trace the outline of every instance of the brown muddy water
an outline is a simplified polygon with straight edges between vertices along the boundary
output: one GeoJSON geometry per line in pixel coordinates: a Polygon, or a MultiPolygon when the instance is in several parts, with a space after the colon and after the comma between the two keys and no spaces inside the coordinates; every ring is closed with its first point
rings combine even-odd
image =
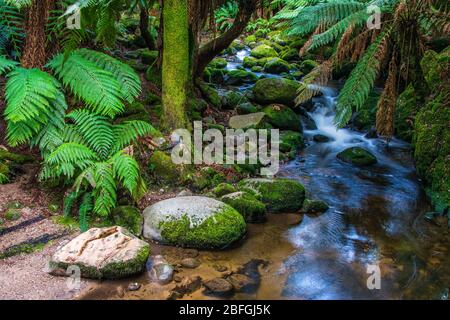
{"type": "MultiPolygon", "coordinates": [[[[260,284],[255,292],[234,294],[230,299],[447,299],[450,285],[450,234],[445,217],[438,218],[435,222],[427,222],[423,215],[431,209],[416,175],[409,145],[394,138],[388,145],[381,139],[366,139],[363,134],[347,129],[337,130],[333,123],[335,102],[338,93],[337,84],[321,88],[322,96],[313,99],[314,108],[309,114],[316,124],[318,129],[303,132],[308,145],[295,159],[282,167],[278,175],[297,180],[306,186],[308,198],[325,200],[331,208],[319,217],[296,214],[269,215],[268,221],[263,224],[249,224],[246,238],[233,248],[223,251],[199,251],[198,255],[201,265],[195,269],[176,268],[180,277],[198,275],[204,280],[225,276],[251,261],[261,260],[266,263],[259,264],[260,284]],[[339,162],[335,155],[346,148],[355,146],[362,147],[373,153],[378,159],[378,164],[365,168],[359,168],[339,162]],[[380,289],[369,289],[367,283],[371,266],[380,270],[380,289]],[[326,143],[315,143],[312,138],[316,134],[328,135],[331,141],[326,143]],[[216,271],[218,265],[227,268],[224,272],[216,271]]],[[[140,276],[132,279],[101,282],[82,298],[89,299],[162,299],[175,283],[162,286],[152,283],[146,272],[140,276]],[[140,290],[131,292],[125,290],[130,282],[138,282],[143,285],[140,290]]],[[[185,257],[193,254],[191,250],[151,244],[153,255],[162,254],[169,263],[176,265],[185,257]]],[[[181,299],[218,299],[204,294],[204,289],[199,289],[192,294],[186,295],[181,299]]],[[[242,51],[237,62],[228,63],[230,68],[236,68],[247,53],[242,51]]]]}

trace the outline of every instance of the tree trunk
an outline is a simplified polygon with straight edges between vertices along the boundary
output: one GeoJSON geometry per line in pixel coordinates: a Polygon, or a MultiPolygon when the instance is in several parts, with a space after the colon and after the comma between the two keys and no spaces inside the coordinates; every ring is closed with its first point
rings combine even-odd
{"type": "Polygon", "coordinates": [[[242,34],[256,8],[256,4],[257,0],[245,1],[247,0],[239,0],[239,11],[232,27],[222,35],[206,44],[198,50],[196,69],[195,72],[195,77],[201,77],[205,68],[215,56],[227,48],[232,42],[235,39],[241,34],[242,34]]]}
{"type": "Polygon", "coordinates": [[[186,117],[185,109],[187,98],[187,91],[190,73],[189,66],[189,58],[190,53],[189,46],[189,21],[188,17],[189,13],[188,4],[188,0],[165,0],[162,8],[164,29],[163,36],[162,86],[163,122],[163,126],[167,129],[171,130],[179,128],[184,128],[188,125],[186,117]]]}
{"type": "Polygon", "coordinates": [[[151,35],[148,29],[149,28],[149,24],[148,22],[149,18],[148,11],[146,8],[142,7],[140,9],[140,26],[139,24],[141,35],[145,42],[147,47],[151,50],[155,50],[156,49],[156,45],[154,40],[151,35]]]}
{"type": "Polygon", "coordinates": [[[50,11],[54,4],[52,0],[33,0],[31,5],[26,12],[25,34],[26,34],[24,47],[21,61],[23,66],[26,68],[43,68],[47,59],[46,40],[46,36],[45,32],[47,20],[48,20],[50,11]]]}

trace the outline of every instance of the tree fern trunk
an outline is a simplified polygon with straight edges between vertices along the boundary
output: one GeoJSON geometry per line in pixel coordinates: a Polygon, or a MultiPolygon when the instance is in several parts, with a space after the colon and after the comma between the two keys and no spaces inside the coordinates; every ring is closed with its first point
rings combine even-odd
{"type": "Polygon", "coordinates": [[[45,30],[50,11],[53,5],[54,5],[53,0],[33,0],[31,5],[28,9],[26,15],[26,24],[25,31],[26,35],[22,58],[22,65],[27,68],[42,68],[45,64],[47,59],[46,40],[45,30]]]}
{"type": "Polygon", "coordinates": [[[163,126],[168,129],[185,128],[187,124],[185,109],[187,98],[187,91],[190,73],[189,66],[189,57],[190,53],[189,46],[189,39],[188,0],[165,0],[163,9],[163,22],[164,26],[163,43],[162,82],[163,126]]]}

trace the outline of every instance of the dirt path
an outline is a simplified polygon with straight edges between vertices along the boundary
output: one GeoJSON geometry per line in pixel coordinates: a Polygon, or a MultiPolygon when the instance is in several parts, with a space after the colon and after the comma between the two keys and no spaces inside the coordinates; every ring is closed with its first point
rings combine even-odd
{"type": "Polygon", "coordinates": [[[24,174],[11,183],[0,186],[0,218],[2,222],[0,226],[0,299],[70,299],[76,297],[79,292],[89,287],[91,282],[82,280],[79,288],[75,290],[69,290],[67,283],[67,278],[51,276],[46,271],[47,262],[60,243],[75,236],[77,232],[68,230],[64,226],[54,223],[52,218],[61,208],[51,210],[49,195],[39,188],[33,177],[36,171],[36,166],[24,166],[24,174]],[[15,216],[11,220],[11,212],[15,216]]]}

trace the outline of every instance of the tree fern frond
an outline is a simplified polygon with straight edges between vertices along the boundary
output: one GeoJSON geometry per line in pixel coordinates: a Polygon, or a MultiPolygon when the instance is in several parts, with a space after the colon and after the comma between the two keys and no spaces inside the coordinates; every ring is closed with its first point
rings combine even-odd
{"type": "Polygon", "coordinates": [[[18,63],[14,61],[12,61],[2,56],[0,56],[0,75],[7,71],[11,70],[12,69],[18,65],[18,63]]]}
{"type": "Polygon", "coordinates": [[[145,121],[134,120],[132,121],[127,121],[113,126],[113,131],[115,138],[115,143],[113,148],[113,152],[116,152],[120,150],[129,145],[140,137],[152,134],[156,134],[157,130],[155,128],[145,121]]]}
{"type": "Polygon", "coordinates": [[[93,195],[95,199],[94,212],[102,216],[107,216],[111,210],[116,204],[117,198],[116,187],[117,189],[116,183],[114,179],[114,175],[111,163],[101,162],[100,163],[96,163],[94,173],[94,179],[96,184],[93,190],[93,195]]]}
{"type": "Polygon", "coordinates": [[[114,141],[114,137],[111,124],[107,120],[107,118],[93,113],[87,110],[74,110],[66,116],[75,122],[76,128],[80,133],[90,148],[96,151],[101,158],[106,159],[109,154],[114,141]]]}
{"type": "Polygon", "coordinates": [[[366,101],[378,75],[381,63],[387,50],[387,43],[391,34],[392,28],[388,28],[378,36],[374,43],[371,44],[357,65],[351,73],[340,93],[337,102],[335,123],[342,127],[350,120],[352,113],[354,109],[359,110],[360,108],[366,101]]]}
{"type": "Polygon", "coordinates": [[[80,195],[80,193],[76,191],[73,191],[68,194],[68,195],[64,197],[63,204],[63,214],[66,218],[70,216],[71,212],[73,207],[80,195]]]}
{"type": "Polygon", "coordinates": [[[93,208],[93,198],[91,193],[90,192],[86,192],[83,196],[80,203],[79,210],[79,215],[80,231],[83,232],[87,231],[89,228],[89,214],[92,212],[93,208]]]}
{"type": "Polygon", "coordinates": [[[116,79],[120,82],[122,90],[122,94],[127,102],[132,103],[139,95],[141,91],[141,84],[139,76],[136,73],[131,67],[106,54],[91,50],[85,49],[81,49],[77,51],[77,52],[86,59],[96,64],[100,68],[108,71],[112,73],[116,79]]]}
{"type": "Polygon", "coordinates": [[[59,54],[52,59],[48,65],[62,81],[64,85],[68,86],[75,95],[82,100],[93,110],[98,113],[112,118],[116,115],[124,110],[122,91],[120,83],[115,78],[111,72],[99,68],[92,62],[84,58],[75,51],[70,54],[64,62],[64,54],[59,54]]]}
{"type": "Polygon", "coordinates": [[[126,154],[122,150],[113,156],[110,161],[112,165],[113,169],[114,175],[130,193],[134,198],[137,194],[138,184],[140,179],[139,168],[138,164],[134,158],[126,154]]]}
{"type": "Polygon", "coordinates": [[[75,143],[64,143],[51,153],[48,157],[47,162],[52,165],[57,165],[63,163],[69,163],[79,166],[81,162],[85,161],[89,162],[98,160],[96,153],[89,148],[87,146],[75,143]]]}

